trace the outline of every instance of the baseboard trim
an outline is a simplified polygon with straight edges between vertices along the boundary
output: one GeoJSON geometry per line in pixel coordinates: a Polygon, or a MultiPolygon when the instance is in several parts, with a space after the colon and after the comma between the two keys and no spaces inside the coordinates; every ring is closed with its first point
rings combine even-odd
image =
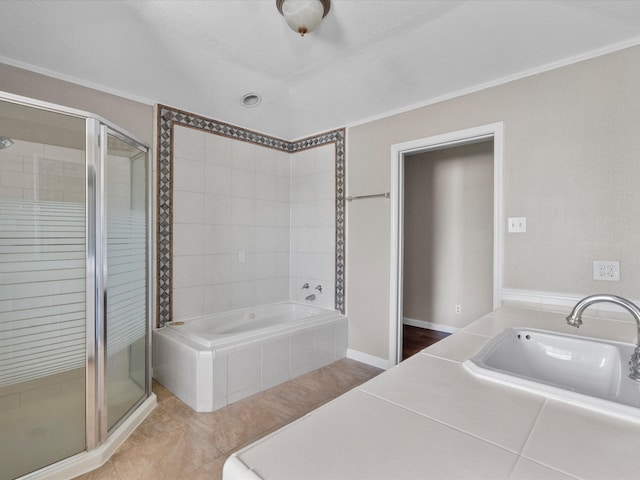
{"type": "Polygon", "coordinates": [[[460,330],[460,328],[444,324],[431,322],[427,322],[422,320],[413,319],[408,317],[403,317],[403,324],[417,327],[427,329],[434,330],[442,332],[450,333],[454,333],[460,330]]]}
{"type": "Polygon", "coordinates": [[[347,349],[347,358],[354,360],[379,368],[386,370],[396,365],[387,359],[385,359],[352,349],[347,349]]]}

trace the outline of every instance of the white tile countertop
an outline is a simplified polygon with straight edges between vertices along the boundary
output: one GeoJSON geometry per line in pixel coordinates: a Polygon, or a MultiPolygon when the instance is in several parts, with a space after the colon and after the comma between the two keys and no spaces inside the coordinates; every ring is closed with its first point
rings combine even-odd
{"type": "Polygon", "coordinates": [[[630,315],[598,312],[599,317],[586,317],[579,331],[565,324],[563,308],[554,311],[504,306],[308,415],[232,455],[224,465],[223,480],[256,479],[336,480],[341,479],[559,479],[640,479],[640,423],[622,420],[567,403],[477,378],[463,368],[462,362],[477,353],[488,340],[508,327],[529,327],[635,343],[636,325],[630,315]]]}

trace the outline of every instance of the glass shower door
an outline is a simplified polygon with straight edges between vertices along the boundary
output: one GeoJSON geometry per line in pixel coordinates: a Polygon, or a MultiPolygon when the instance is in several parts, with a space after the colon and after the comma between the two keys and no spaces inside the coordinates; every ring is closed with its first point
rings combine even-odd
{"type": "Polygon", "coordinates": [[[103,169],[104,210],[106,221],[106,241],[104,247],[106,258],[106,306],[105,310],[106,368],[107,428],[110,430],[147,396],[146,364],[148,360],[146,334],[148,326],[147,241],[148,218],[147,211],[147,152],[127,142],[114,132],[108,131],[103,169]]]}
{"type": "Polygon", "coordinates": [[[0,149],[0,479],[13,479],[85,450],[86,330],[87,317],[85,292],[87,279],[86,188],[85,119],[8,102],[0,101],[0,137],[4,140],[0,149]]]}

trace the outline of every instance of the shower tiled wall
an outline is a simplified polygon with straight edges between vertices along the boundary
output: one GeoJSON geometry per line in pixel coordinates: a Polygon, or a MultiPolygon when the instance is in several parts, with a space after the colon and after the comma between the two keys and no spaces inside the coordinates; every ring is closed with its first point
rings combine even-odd
{"type": "Polygon", "coordinates": [[[308,295],[314,294],[316,298],[314,304],[328,308],[334,308],[335,285],[335,147],[331,144],[300,151],[292,154],[291,225],[291,299],[302,303],[308,295]],[[309,289],[301,289],[304,284],[309,284],[309,289]]]}
{"type": "MultiPolygon", "coordinates": [[[[8,335],[0,348],[0,355],[7,358],[5,371],[0,374],[0,384],[49,375],[56,372],[75,368],[85,363],[85,294],[86,276],[85,217],[85,154],[83,150],[15,139],[12,146],[0,151],[0,212],[4,221],[0,234],[3,241],[3,254],[0,259],[0,326],[8,335]],[[37,348],[39,344],[46,345],[54,341],[65,351],[52,357],[49,351],[37,348]],[[30,360],[27,366],[21,364],[23,352],[27,352],[30,360]],[[20,367],[11,370],[9,359],[20,367]]],[[[140,250],[133,253],[121,247],[121,239],[133,231],[144,246],[144,217],[140,224],[141,231],[136,231],[129,211],[133,202],[144,205],[144,191],[131,191],[132,168],[140,175],[144,175],[144,162],[133,162],[128,158],[110,154],[107,161],[106,176],[106,195],[109,212],[107,225],[108,241],[118,244],[108,257],[111,286],[115,292],[123,293],[118,284],[125,284],[129,292],[127,302],[131,300],[132,285],[139,280],[135,271],[129,278],[130,266],[140,250]]],[[[111,325],[114,341],[108,345],[110,358],[118,348],[128,355],[121,343],[140,335],[128,322],[128,316],[114,312],[111,325]]],[[[109,307],[121,312],[117,307],[123,300],[109,301],[109,307]]],[[[127,362],[123,374],[125,378],[130,374],[127,362]]],[[[118,364],[110,359],[110,368],[118,364]]]]}
{"type": "Polygon", "coordinates": [[[84,162],[84,152],[80,150],[19,140],[15,139],[15,144],[6,149],[0,150],[0,160],[2,167],[0,171],[0,198],[7,200],[33,200],[84,203],[85,199],[84,186],[85,167],[84,162]]]}
{"type": "Polygon", "coordinates": [[[290,247],[290,153],[284,152],[186,127],[174,126],[173,242],[173,307],[174,319],[186,318],[283,301],[289,299],[290,247]]]}
{"type": "MultiPolygon", "coordinates": [[[[2,219],[0,230],[3,250],[0,261],[0,328],[3,332],[3,340],[0,345],[0,358],[4,359],[0,379],[0,387],[9,385],[14,399],[25,394],[31,395],[43,377],[51,393],[65,383],[57,373],[82,367],[85,362],[85,258],[84,235],[85,207],[85,158],[82,150],[14,139],[14,145],[0,151],[0,215],[2,219]],[[61,349],[52,354],[49,346],[55,343],[61,349]]],[[[5,388],[0,388],[0,404],[7,401],[5,388]]]]}

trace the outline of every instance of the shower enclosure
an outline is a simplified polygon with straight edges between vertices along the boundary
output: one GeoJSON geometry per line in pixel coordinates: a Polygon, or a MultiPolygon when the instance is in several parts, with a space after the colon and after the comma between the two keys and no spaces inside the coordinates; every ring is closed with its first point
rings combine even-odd
{"type": "Polygon", "coordinates": [[[74,462],[90,466],[89,458],[100,464],[105,447],[126,427],[152,403],[149,353],[150,323],[150,184],[148,147],[116,127],[93,115],[0,92],[0,480],[13,479],[36,471],[43,477],[54,471],[73,472],[74,462]]]}

